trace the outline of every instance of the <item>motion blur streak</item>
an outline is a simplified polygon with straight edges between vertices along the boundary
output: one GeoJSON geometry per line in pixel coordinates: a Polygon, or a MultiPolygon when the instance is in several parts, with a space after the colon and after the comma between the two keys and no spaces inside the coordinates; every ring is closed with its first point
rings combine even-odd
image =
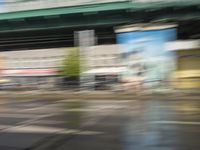
{"type": "Polygon", "coordinates": [[[200,0],[194,0],[72,0],[0,0],[0,150],[107,150],[199,150],[200,126],[200,42],[200,0]]]}

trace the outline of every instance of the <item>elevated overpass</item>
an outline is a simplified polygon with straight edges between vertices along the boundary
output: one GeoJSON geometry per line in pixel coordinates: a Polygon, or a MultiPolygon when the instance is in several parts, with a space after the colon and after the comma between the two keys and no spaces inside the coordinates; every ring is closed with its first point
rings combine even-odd
{"type": "Polygon", "coordinates": [[[198,27],[200,24],[200,0],[173,0],[169,1],[157,0],[97,0],[73,0],[75,1],[67,0],[46,1],[38,0],[8,0],[0,4],[0,50],[10,50],[17,49],[58,47],[69,46],[73,46],[74,42],[73,32],[78,30],[95,29],[99,45],[100,44],[115,43],[115,36],[113,27],[123,25],[137,23],[162,22],[174,22],[179,23],[178,38],[182,39],[195,38],[199,38],[200,30],[198,27]]]}

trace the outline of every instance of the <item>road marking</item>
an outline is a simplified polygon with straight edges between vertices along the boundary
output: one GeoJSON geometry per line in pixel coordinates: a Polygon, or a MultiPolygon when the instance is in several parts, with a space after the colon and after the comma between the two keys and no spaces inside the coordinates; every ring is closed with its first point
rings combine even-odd
{"type": "Polygon", "coordinates": [[[53,114],[39,115],[37,117],[30,119],[29,119],[25,121],[20,122],[21,125],[26,126],[36,122],[36,121],[40,121],[39,120],[44,118],[53,116],[59,114],[57,113],[51,113],[53,114]]]}
{"type": "Polygon", "coordinates": [[[38,126],[32,125],[30,126],[13,126],[13,127],[2,130],[3,133],[38,133],[55,134],[69,134],[86,135],[92,135],[103,134],[103,132],[96,131],[82,130],[76,129],[60,128],[52,127],[42,126],[38,126]]]}
{"type": "Polygon", "coordinates": [[[62,124],[66,124],[67,121],[63,121],[51,120],[37,120],[32,123],[44,124],[43,125],[45,124],[46,125],[53,125],[62,124]]]}
{"type": "Polygon", "coordinates": [[[0,125],[0,131],[4,130],[8,128],[15,127],[11,125],[0,125]]]}
{"type": "Polygon", "coordinates": [[[187,125],[200,125],[200,122],[196,122],[184,121],[153,121],[150,123],[155,124],[174,124],[187,125]]]}
{"type": "Polygon", "coordinates": [[[3,132],[10,133],[64,133],[64,134],[68,133],[77,132],[76,130],[70,129],[57,128],[53,127],[41,126],[29,125],[31,126],[24,126],[18,127],[20,126],[10,128],[3,130],[3,132]]]}
{"type": "Polygon", "coordinates": [[[41,106],[30,108],[23,109],[17,112],[22,112],[31,111],[43,109],[47,108],[50,109],[51,107],[55,108],[53,107],[60,106],[56,103],[52,104],[45,104],[47,105],[43,104],[41,105],[43,106],[41,106]]]}
{"type": "Polygon", "coordinates": [[[29,114],[15,113],[16,114],[12,113],[14,114],[8,113],[6,114],[0,114],[0,118],[34,118],[40,116],[44,116],[42,115],[33,114],[29,114]]]}

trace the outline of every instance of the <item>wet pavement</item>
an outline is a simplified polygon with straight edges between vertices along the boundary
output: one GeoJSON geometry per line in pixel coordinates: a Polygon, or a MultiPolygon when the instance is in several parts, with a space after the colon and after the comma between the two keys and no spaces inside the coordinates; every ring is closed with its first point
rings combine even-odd
{"type": "Polygon", "coordinates": [[[0,99],[0,150],[83,150],[89,150],[200,150],[200,102],[198,97],[191,97],[185,98],[178,97],[172,100],[167,98],[158,99],[158,97],[145,100],[136,99],[130,100],[116,100],[104,99],[92,100],[70,99],[70,100],[51,98],[51,100],[41,98],[37,99],[27,99],[23,100],[7,99],[0,99]]]}

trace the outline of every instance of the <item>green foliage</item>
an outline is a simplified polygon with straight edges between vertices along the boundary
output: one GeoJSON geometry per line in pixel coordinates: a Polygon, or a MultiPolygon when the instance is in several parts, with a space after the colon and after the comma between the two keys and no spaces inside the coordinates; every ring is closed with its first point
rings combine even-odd
{"type": "Polygon", "coordinates": [[[60,75],[66,77],[79,77],[81,72],[80,69],[81,71],[80,66],[80,56],[79,49],[77,48],[72,48],[74,49],[70,49],[68,53],[68,54],[64,60],[63,65],[61,69],[61,71],[60,75]]]}

